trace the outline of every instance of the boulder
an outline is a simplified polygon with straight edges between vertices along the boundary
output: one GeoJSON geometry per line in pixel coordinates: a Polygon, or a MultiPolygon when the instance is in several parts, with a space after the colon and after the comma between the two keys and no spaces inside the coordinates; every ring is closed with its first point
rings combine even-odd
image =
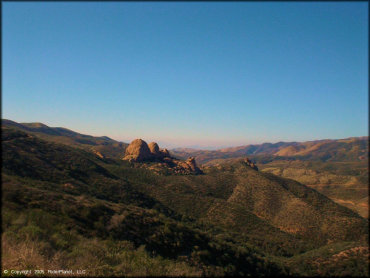
{"type": "Polygon", "coordinates": [[[150,160],[154,157],[153,156],[146,142],[141,139],[135,139],[130,143],[125,152],[125,157],[122,159],[137,162],[141,162],[143,161],[150,160]]]}
{"type": "Polygon", "coordinates": [[[170,157],[170,155],[169,151],[165,148],[160,151],[163,157],[170,157]]]}
{"type": "Polygon", "coordinates": [[[150,151],[153,155],[157,156],[161,154],[159,148],[158,144],[154,142],[152,142],[148,144],[148,148],[149,146],[150,151]]]}

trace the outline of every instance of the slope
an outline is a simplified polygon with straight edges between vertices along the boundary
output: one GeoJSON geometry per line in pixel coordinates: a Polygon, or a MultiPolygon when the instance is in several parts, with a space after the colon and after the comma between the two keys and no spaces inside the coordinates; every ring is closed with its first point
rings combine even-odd
{"type": "Polygon", "coordinates": [[[19,123],[6,119],[2,119],[2,126],[12,128],[32,134],[42,139],[53,142],[81,148],[92,152],[101,157],[122,158],[128,144],[116,141],[106,136],[96,137],[75,132],[65,128],[57,127],[49,127],[41,123],[19,123]]]}

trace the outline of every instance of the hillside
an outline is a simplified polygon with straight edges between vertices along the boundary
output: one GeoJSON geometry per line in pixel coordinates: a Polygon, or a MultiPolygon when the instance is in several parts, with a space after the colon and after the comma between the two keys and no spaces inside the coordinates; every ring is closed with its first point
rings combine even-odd
{"type": "Polygon", "coordinates": [[[320,162],[298,161],[300,160],[293,161],[278,160],[263,164],[259,164],[261,171],[296,180],[313,188],[336,202],[349,208],[357,212],[367,219],[369,210],[368,188],[369,178],[368,165],[366,161],[348,162],[320,162]]]}
{"type": "Polygon", "coordinates": [[[294,142],[289,143],[285,142],[281,142],[273,144],[269,143],[258,145],[251,145],[222,149],[214,151],[189,149],[175,149],[171,152],[179,158],[183,158],[189,155],[194,156],[197,161],[205,166],[210,166],[225,163],[231,163],[239,159],[247,156],[257,163],[261,171],[271,173],[286,178],[293,179],[314,188],[326,196],[338,203],[356,211],[362,216],[368,218],[368,184],[369,180],[368,173],[368,154],[369,150],[368,141],[368,137],[351,137],[351,138],[335,140],[322,140],[298,143],[294,142]]]}
{"type": "Polygon", "coordinates": [[[318,192],[297,182],[253,169],[243,160],[205,168],[202,175],[186,175],[156,172],[150,169],[154,162],[131,162],[119,159],[100,157],[80,146],[61,144],[42,139],[33,132],[2,126],[3,161],[2,165],[3,191],[3,266],[10,268],[30,266],[40,267],[51,262],[57,267],[84,267],[90,271],[89,275],[217,275],[317,275],[321,273],[335,275],[337,270],[330,267],[316,266],[317,258],[330,262],[334,257],[344,253],[352,259],[341,264],[352,274],[368,275],[367,263],[368,249],[368,221],[349,209],[337,204],[318,192]],[[31,247],[34,251],[20,260],[14,260],[22,252],[29,252],[31,247]],[[307,264],[305,269],[301,269],[302,261],[307,264]]]}
{"type": "Polygon", "coordinates": [[[53,142],[81,148],[92,152],[101,157],[122,158],[128,144],[116,141],[106,136],[97,137],[81,134],[62,127],[49,127],[41,123],[19,123],[6,119],[2,119],[2,126],[11,128],[26,132],[34,135],[45,140],[53,142]]]}

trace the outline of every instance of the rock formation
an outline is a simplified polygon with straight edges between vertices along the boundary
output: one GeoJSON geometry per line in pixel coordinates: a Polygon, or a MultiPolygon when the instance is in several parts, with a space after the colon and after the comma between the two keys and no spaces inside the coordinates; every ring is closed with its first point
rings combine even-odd
{"type": "Polygon", "coordinates": [[[161,150],[162,155],[165,157],[169,157],[170,156],[169,151],[165,148],[161,150]]]}
{"type": "Polygon", "coordinates": [[[158,144],[154,142],[152,142],[148,144],[148,148],[149,147],[151,153],[155,156],[161,155],[160,154],[160,152],[158,144]]]}
{"type": "MultiPolygon", "coordinates": [[[[141,139],[134,139],[127,148],[123,159],[132,162],[152,162],[155,163],[147,167],[153,170],[164,169],[177,174],[200,174],[203,172],[197,166],[194,158],[190,157],[185,161],[179,160],[172,157],[167,149],[160,149],[157,143],[153,142],[148,144],[141,139]]],[[[142,166],[146,167],[144,163],[142,166]]]]}
{"type": "Polygon", "coordinates": [[[175,167],[175,172],[178,173],[182,173],[191,172],[197,174],[198,174],[203,172],[197,167],[194,157],[190,157],[185,161],[179,161],[175,167]]]}
{"type": "Polygon", "coordinates": [[[247,158],[245,158],[243,162],[250,167],[258,171],[258,167],[250,160],[247,158]]]}
{"type": "Polygon", "coordinates": [[[103,159],[106,157],[98,151],[94,149],[92,149],[92,152],[97,156],[102,159],[103,159]]]}
{"type": "Polygon", "coordinates": [[[125,157],[122,159],[136,162],[140,162],[150,160],[154,157],[153,156],[146,142],[141,139],[134,139],[127,148],[125,152],[125,157]]]}
{"type": "Polygon", "coordinates": [[[189,157],[185,162],[190,168],[192,171],[196,171],[196,172],[200,170],[197,166],[196,163],[196,162],[194,157],[189,157]]]}

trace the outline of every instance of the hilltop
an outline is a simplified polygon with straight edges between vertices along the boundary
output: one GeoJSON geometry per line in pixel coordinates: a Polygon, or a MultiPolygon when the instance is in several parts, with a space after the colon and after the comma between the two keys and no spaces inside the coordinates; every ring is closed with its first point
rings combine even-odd
{"type": "Polygon", "coordinates": [[[73,146],[93,152],[97,155],[103,157],[121,158],[124,156],[125,150],[128,144],[126,143],[116,141],[106,136],[97,137],[81,134],[71,130],[61,127],[50,127],[41,123],[19,123],[6,119],[2,119],[2,126],[11,128],[26,132],[35,135],[40,138],[45,140],[70,146],[73,146]]]}

